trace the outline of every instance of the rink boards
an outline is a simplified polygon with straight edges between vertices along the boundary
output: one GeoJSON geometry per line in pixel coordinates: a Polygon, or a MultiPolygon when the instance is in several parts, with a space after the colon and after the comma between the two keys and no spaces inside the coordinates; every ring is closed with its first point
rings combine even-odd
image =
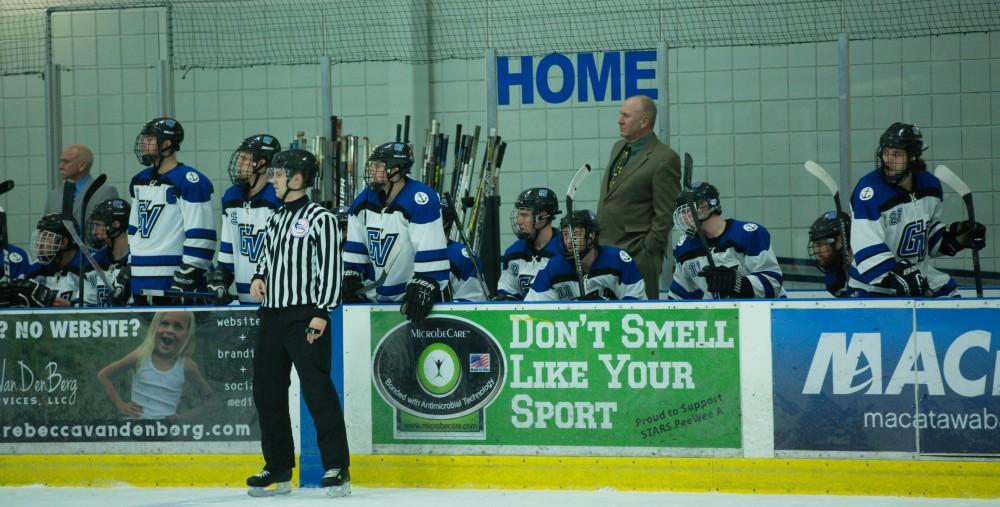
{"type": "MultiPolygon", "coordinates": [[[[334,314],[334,327],[343,329],[343,355],[334,354],[333,377],[344,402],[352,454],[352,475],[356,484],[385,487],[543,488],[846,494],[999,497],[1000,411],[999,301],[995,299],[950,301],[836,301],[827,299],[772,302],[438,305],[433,316],[417,327],[403,321],[396,307],[352,306],[334,314]]],[[[228,442],[0,442],[0,480],[5,484],[238,485],[261,465],[255,441],[245,438],[228,442]]],[[[296,443],[300,458],[300,484],[315,485],[322,473],[309,414],[298,399],[292,401],[293,425],[302,424],[296,443]]],[[[229,344],[230,356],[244,349],[229,344]]],[[[208,346],[216,358],[221,347],[208,346]]]]}

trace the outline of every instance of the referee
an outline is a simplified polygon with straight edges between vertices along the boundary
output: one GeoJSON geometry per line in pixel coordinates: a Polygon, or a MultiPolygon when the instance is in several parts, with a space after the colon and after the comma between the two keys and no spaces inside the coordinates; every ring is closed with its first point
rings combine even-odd
{"type": "Polygon", "coordinates": [[[289,372],[293,364],[298,374],[306,404],[316,426],[318,445],[325,471],[322,483],[329,497],[350,495],[349,476],[349,454],[344,420],[337,393],[330,379],[331,357],[331,334],[328,329],[329,311],[338,304],[342,271],[339,246],[340,238],[336,215],[306,198],[306,189],[313,184],[318,168],[315,157],[305,150],[286,150],[275,155],[268,170],[268,177],[283,205],[267,221],[264,251],[252,280],[250,294],[261,302],[259,335],[253,360],[253,394],[260,422],[262,450],[265,464],[261,472],[247,479],[250,496],[268,496],[290,492],[291,471],[295,464],[292,432],[288,407],[289,372]],[[276,483],[276,489],[266,489],[276,483]]]}

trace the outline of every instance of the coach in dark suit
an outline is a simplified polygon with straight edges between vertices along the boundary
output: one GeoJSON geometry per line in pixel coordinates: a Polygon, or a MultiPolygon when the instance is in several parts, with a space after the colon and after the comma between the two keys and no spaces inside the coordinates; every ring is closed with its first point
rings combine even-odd
{"type": "Polygon", "coordinates": [[[63,187],[63,181],[71,181],[75,184],[73,207],[73,215],[79,225],[83,225],[96,205],[109,199],[118,198],[118,191],[109,184],[105,184],[96,191],[88,203],[87,209],[83,211],[83,198],[95,180],[90,174],[94,159],[93,153],[87,146],[80,144],[74,144],[65,148],[60,157],[59,164],[60,184],[54,189],[49,191],[46,203],[45,213],[62,213],[63,187]]]}
{"type": "Polygon", "coordinates": [[[675,200],[680,190],[680,162],[677,153],[659,140],[653,131],[657,113],[656,106],[648,96],[633,96],[624,101],[620,109],[618,122],[621,139],[613,147],[607,169],[602,178],[597,216],[601,231],[601,242],[620,247],[634,257],[644,280],[648,299],[657,299],[659,294],[659,279],[665,253],[669,253],[670,233],[675,200]]]}

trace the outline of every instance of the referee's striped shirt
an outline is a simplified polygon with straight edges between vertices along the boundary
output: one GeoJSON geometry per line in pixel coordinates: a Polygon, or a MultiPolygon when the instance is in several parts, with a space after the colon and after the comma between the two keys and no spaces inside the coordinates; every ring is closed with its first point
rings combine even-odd
{"type": "Polygon", "coordinates": [[[316,307],[316,316],[328,319],[330,310],[338,304],[342,269],[339,244],[340,235],[335,216],[327,209],[303,197],[292,202],[286,203],[269,218],[266,227],[265,248],[258,262],[254,279],[263,279],[266,285],[265,297],[260,305],[265,308],[284,308],[294,306],[310,305],[316,307]]]}

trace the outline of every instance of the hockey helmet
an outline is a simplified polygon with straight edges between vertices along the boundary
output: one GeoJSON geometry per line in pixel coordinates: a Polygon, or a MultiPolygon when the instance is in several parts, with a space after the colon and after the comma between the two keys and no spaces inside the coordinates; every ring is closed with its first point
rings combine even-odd
{"type": "Polygon", "coordinates": [[[148,166],[154,164],[159,157],[163,157],[165,153],[179,151],[184,138],[184,132],[180,123],[172,118],[155,118],[145,124],[135,139],[134,151],[140,164],[148,166]],[[148,153],[146,146],[146,137],[155,139],[155,153],[148,153]],[[171,140],[170,148],[162,146],[165,140],[171,140]]]}
{"type": "Polygon", "coordinates": [[[256,182],[256,178],[251,181],[252,176],[260,177],[264,172],[265,167],[269,165],[277,153],[281,151],[280,143],[275,137],[265,134],[259,134],[245,138],[232,155],[229,164],[228,171],[231,182],[235,185],[243,186],[244,188],[253,186],[256,182]]]}

